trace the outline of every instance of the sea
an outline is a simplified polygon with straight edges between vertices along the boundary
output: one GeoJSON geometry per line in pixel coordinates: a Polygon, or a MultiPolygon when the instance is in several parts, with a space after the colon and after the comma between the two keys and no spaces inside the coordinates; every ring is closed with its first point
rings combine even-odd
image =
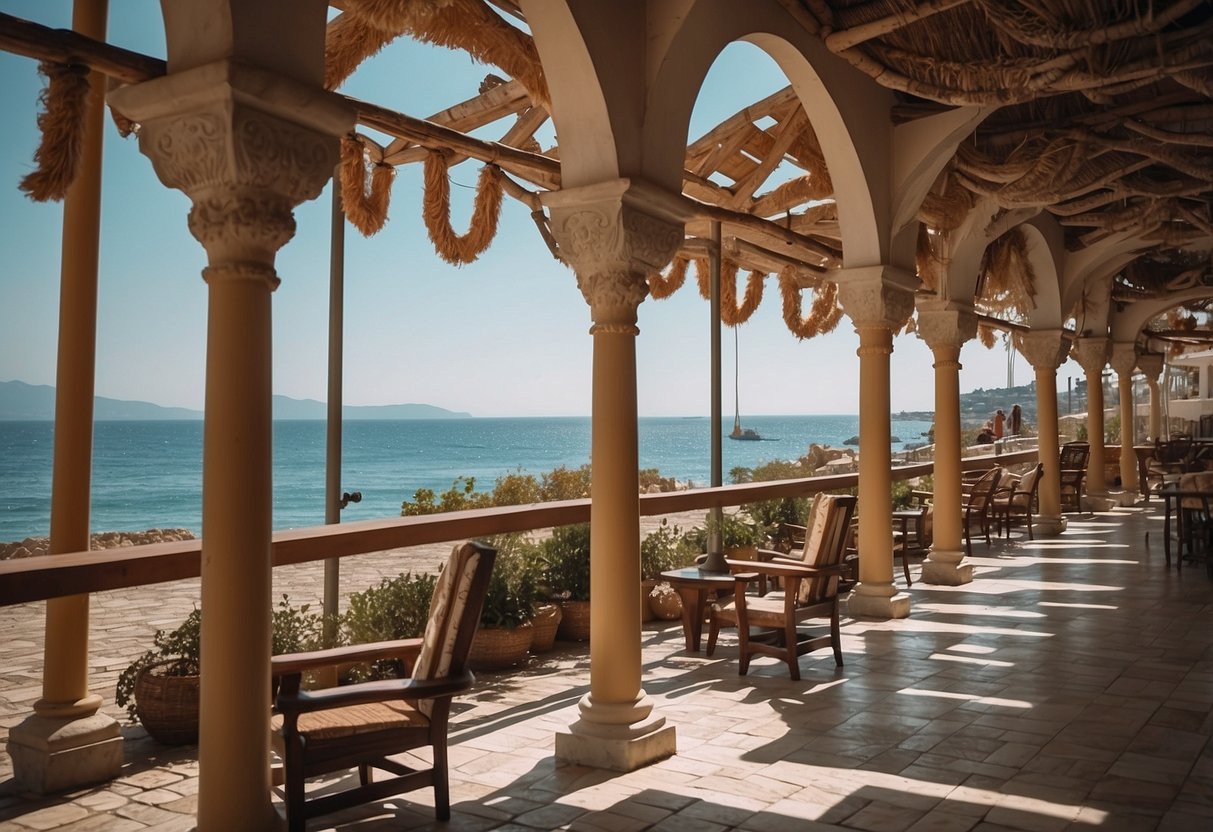
{"type": "MultiPolygon", "coordinates": [[[[401,503],[423,487],[444,492],[457,477],[474,478],[477,490],[490,491],[499,476],[520,471],[537,476],[561,466],[575,468],[589,463],[591,430],[589,417],[402,419],[390,421],[350,420],[343,425],[342,490],[362,493],[361,502],[348,504],[341,517],[346,521],[400,516],[401,503]]],[[[185,528],[201,533],[202,421],[98,421],[94,429],[90,526],[94,531],[139,531],[151,528],[185,528]]],[[[52,421],[0,421],[0,543],[49,534],[53,441],[52,421]]],[[[315,526],[324,522],[326,424],[322,421],[278,421],[274,422],[273,517],[275,529],[315,526]]],[[[733,468],[800,458],[813,443],[840,448],[860,431],[857,415],[746,416],[743,426],[758,431],[764,441],[722,441],[724,482],[733,468]]],[[[706,417],[642,417],[639,421],[639,466],[699,487],[711,483],[711,420],[706,417]]],[[[931,422],[893,419],[893,451],[922,442],[931,422]]]]}

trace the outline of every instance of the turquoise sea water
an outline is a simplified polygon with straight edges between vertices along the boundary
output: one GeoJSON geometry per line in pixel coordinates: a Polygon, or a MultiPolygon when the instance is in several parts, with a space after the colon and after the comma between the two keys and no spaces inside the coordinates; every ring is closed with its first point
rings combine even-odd
{"type": "MultiPolygon", "coordinates": [[[[589,463],[590,419],[585,417],[559,418],[493,418],[346,422],[343,431],[343,491],[360,491],[364,499],[341,513],[344,520],[399,516],[401,502],[421,487],[445,490],[456,476],[475,476],[480,490],[489,490],[498,476],[520,469],[537,476],[559,466],[577,467],[589,463]]],[[[94,433],[93,492],[90,527],[96,531],[183,527],[201,533],[202,422],[185,421],[97,422],[94,433]]],[[[52,422],[0,422],[0,542],[48,534],[53,440],[52,422]]],[[[276,529],[317,525],[324,522],[325,424],[321,421],[279,421],[274,424],[274,522],[276,529]]],[[[723,441],[723,468],[726,483],[731,468],[802,456],[812,442],[839,447],[859,431],[858,416],[748,416],[743,423],[773,441],[723,441]]],[[[640,468],[656,468],[665,476],[706,486],[710,479],[710,420],[706,417],[640,419],[640,468]]],[[[921,440],[930,422],[893,421],[894,451],[921,440]]]]}

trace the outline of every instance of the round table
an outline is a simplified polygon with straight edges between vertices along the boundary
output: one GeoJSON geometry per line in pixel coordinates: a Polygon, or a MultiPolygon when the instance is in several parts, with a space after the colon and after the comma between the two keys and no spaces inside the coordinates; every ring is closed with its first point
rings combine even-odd
{"type": "Polygon", "coordinates": [[[661,572],[661,578],[666,581],[679,593],[682,603],[682,620],[687,651],[698,652],[709,594],[714,597],[721,591],[732,592],[736,581],[730,572],[706,572],[697,567],[688,567],[661,572]]]}

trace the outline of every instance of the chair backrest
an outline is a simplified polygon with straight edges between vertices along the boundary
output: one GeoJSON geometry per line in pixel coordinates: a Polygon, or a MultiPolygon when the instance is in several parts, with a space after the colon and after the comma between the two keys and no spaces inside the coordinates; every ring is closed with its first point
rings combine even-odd
{"type": "Polygon", "coordinates": [[[1063,445],[1060,450],[1059,468],[1063,469],[1078,470],[1085,470],[1089,457],[1090,447],[1088,442],[1070,442],[1063,445]]]}
{"type": "Polygon", "coordinates": [[[995,490],[1003,471],[999,466],[986,471],[973,485],[969,493],[969,508],[974,511],[984,510],[995,490]]]}
{"type": "MultiPolygon", "coordinates": [[[[413,668],[413,679],[437,679],[451,674],[462,673],[480,617],[496,553],[494,549],[475,542],[466,542],[455,546],[449,559],[441,571],[432,596],[421,648],[413,668]]],[[[418,703],[418,709],[428,716],[431,712],[432,702],[425,700],[418,703]]]]}
{"type": "Polygon", "coordinates": [[[828,522],[828,495],[820,492],[815,494],[811,503],[806,521],[806,531],[800,559],[810,565],[814,564],[820,550],[822,541],[828,522]]]}
{"type": "MultiPolygon", "coordinates": [[[[1179,479],[1179,491],[1208,492],[1213,496],[1213,471],[1202,471],[1182,474],[1179,479]]],[[[1185,509],[1203,509],[1207,499],[1196,495],[1181,498],[1180,506],[1185,509]]]]}
{"type": "MultiPolygon", "coordinates": [[[[806,564],[823,568],[836,566],[842,563],[847,541],[847,534],[857,501],[856,496],[819,494],[815,496],[810,516],[810,531],[806,538],[806,547],[803,559],[806,564]],[[816,547],[810,551],[808,543],[816,539],[816,547]],[[821,532],[814,532],[819,525],[821,532]]],[[[797,599],[801,605],[811,604],[836,596],[838,591],[839,573],[828,574],[800,581],[797,599]]]]}
{"type": "Polygon", "coordinates": [[[1038,463],[1035,467],[1021,478],[1012,496],[1012,501],[1019,505],[1030,508],[1036,496],[1043,471],[1043,464],[1038,463]]]}

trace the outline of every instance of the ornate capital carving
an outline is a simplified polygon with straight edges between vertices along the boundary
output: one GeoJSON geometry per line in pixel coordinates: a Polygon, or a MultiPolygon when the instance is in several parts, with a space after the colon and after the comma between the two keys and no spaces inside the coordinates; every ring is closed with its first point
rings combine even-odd
{"type": "Polygon", "coordinates": [[[960,349],[964,343],[974,338],[977,330],[977,318],[972,309],[962,308],[952,302],[935,300],[929,300],[919,304],[916,332],[918,336],[934,351],[941,348],[960,349]]]}
{"type": "Polygon", "coordinates": [[[1070,347],[1069,338],[1060,330],[1032,330],[1016,338],[1018,349],[1033,367],[1036,371],[1055,371],[1066,359],[1070,347]]]}
{"type": "Polygon", "coordinates": [[[139,124],[139,143],[164,185],[186,192],[194,204],[189,217],[189,229],[207,250],[210,264],[272,263],[277,250],[294,235],[293,206],[318,196],[337,162],[340,134],[353,125],[353,115],[348,106],[330,93],[254,67],[221,61],[117,90],[109,96],[119,110],[139,124]]]}
{"type": "Polygon", "coordinates": [[[1072,347],[1071,354],[1083,369],[1085,374],[1089,377],[1098,379],[1108,361],[1109,349],[1109,340],[1105,337],[1089,337],[1085,336],[1077,338],[1072,347]]]}
{"type": "Polygon", "coordinates": [[[1114,342],[1112,346],[1110,365],[1121,380],[1129,379],[1137,365],[1138,357],[1136,346],[1133,342],[1114,342]]]}
{"type": "Polygon", "coordinates": [[[664,267],[681,245],[684,233],[682,220],[669,205],[669,196],[651,187],[627,179],[546,194],[543,201],[551,208],[552,230],[562,257],[579,275],[631,271],[645,274],[664,267]]]}
{"type": "Polygon", "coordinates": [[[1150,383],[1156,383],[1159,379],[1164,367],[1164,355],[1160,353],[1148,352],[1139,354],[1137,360],[1137,366],[1150,383]]]}
{"type": "Polygon", "coordinates": [[[620,271],[589,274],[578,272],[577,276],[578,286],[591,309],[591,314],[594,324],[591,329],[591,334],[604,333],[637,335],[639,331],[636,325],[638,307],[647,295],[648,289],[645,273],[632,271],[620,271]]]}
{"type": "Polygon", "coordinates": [[[914,276],[890,266],[871,267],[840,270],[838,281],[840,302],[845,313],[851,319],[856,330],[871,328],[884,328],[891,332],[902,328],[909,319],[914,310],[914,293],[919,282],[914,276]]]}

